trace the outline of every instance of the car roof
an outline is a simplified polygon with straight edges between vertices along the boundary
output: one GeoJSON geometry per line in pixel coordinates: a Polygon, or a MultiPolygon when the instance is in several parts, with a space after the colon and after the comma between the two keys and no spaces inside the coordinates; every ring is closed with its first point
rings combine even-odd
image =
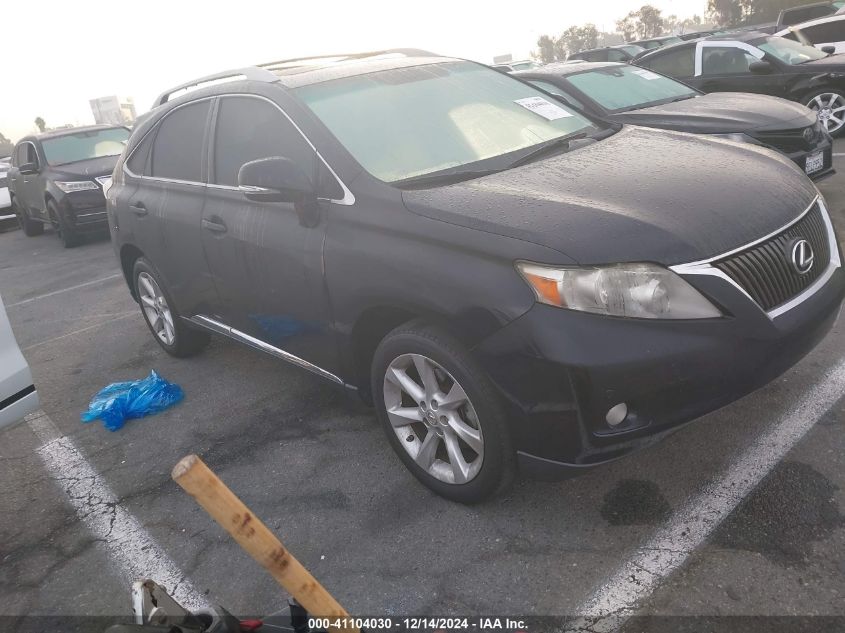
{"type": "Polygon", "coordinates": [[[443,57],[432,55],[406,55],[389,53],[384,55],[362,58],[341,56],[340,58],[299,60],[274,62],[260,66],[277,75],[282,85],[288,88],[294,88],[332,80],[390,70],[447,62],[461,61],[455,58],[443,57]]]}
{"type": "Polygon", "coordinates": [[[845,20],[845,14],[836,13],[834,14],[818,18],[816,18],[787,27],[774,34],[779,36],[794,30],[801,30],[805,28],[825,23],[845,20]]]}
{"type": "Polygon", "coordinates": [[[556,62],[536,69],[514,72],[513,75],[518,77],[530,75],[563,76],[585,72],[599,68],[612,67],[628,66],[628,64],[617,62],[585,62],[577,64],[568,64],[561,62],[556,62]]]}
{"type": "MultiPolygon", "coordinates": [[[[247,67],[233,69],[194,79],[169,89],[159,95],[153,105],[153,109],[172,101],[188,101],[187,95],[199,90],[205,91],[222,83],[243,80],[278,84],[285,88],[291,89],[332,80],[389,70],[447,62],[464,61],[460,59],[442,56],[418,49],[401,48],[361,53],[327,55],[280,60],[247,67]]],[[[214,91],[207,94],[218,94],[214,91]]]]}
{"type": "Polygon", "coordinates": [[[80,126],[69,128],[63,128],[54,130],[50,130],[42,133],[32,134],[25,137],[21,138],[19,142],[36,140],[40,141],[53,138],[57,138],[70,135],[87,132],[101,130],[122,128],[126,129],[125,125],[105,124],[95,124],[97,125],[80,126]]]}

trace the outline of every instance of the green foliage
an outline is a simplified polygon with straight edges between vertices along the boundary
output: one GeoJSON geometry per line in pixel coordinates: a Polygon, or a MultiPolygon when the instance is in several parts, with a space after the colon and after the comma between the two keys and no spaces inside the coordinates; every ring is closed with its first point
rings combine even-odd
{"type": "Polygon", "coordinates": [[[781,10],[806,4],[811,0],[708,0],[706,16],[718,26],[728,27],[763,23],[776,21],[781,10]]]}
{"type": "Polygon", "coordinates": [[[651,5],[643,5],[639,10],[630,12],[623,18],[616,23],[617,30],[623,37],[627,41],[638,39],[645,39],[659,36],[663,34],[664,30],[664,21],[661,15],[661,10],[651,5]]]}
{"type": "Polygon", "coordinates": [[[44,132],[46,128],[46,124],[43,118],[39,116],[39,117],[36,118],[34,122],[40,132],[44,132]]]}

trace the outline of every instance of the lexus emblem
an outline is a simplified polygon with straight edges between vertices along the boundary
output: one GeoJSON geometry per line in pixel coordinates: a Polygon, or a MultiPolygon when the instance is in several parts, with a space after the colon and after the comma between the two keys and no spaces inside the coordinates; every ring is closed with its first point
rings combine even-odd
{"type": "Polygon", "coordinates": [[[808,127],[804,129],[803,134],[804,141],[809,143],[813,140],[814,136],[814,130],[812,127],[808,127]]]}
{"type": "Polygon", "coordinates": [[[814,254],[811,244],[805,239],[798,239],[792,243],[791,254],[791,262],[794,269],[800,274],[805,274],[809,272],[813,265],[814,261],[814,254]]]}

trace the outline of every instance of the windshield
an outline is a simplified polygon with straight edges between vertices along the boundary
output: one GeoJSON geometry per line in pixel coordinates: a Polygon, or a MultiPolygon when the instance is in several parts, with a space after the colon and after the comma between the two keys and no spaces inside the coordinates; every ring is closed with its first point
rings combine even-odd
{"type": "Polygon", "coordinates": [[[79,132],[43,140],[42,145],[47,161],[51,165],[58,165],[90,159],[121,154],[130,133],[126,128],[110,128],[79,132]]]}
{"type": "Polygon", "coordinates": [[[672,100],[694,97],[697,92],[681,83],[648,70],[629,66],[620,66],[616,67],[608,67],[571,75],[566,78],[569,83],[608,111],[618,111],[638,108],[672,100]]]}
{"type": "Polygon", "coordinates": [[[804,44],[781,37],[773,36],[765,38],[762,42],[754,44],[760,49],[787,64],[794,65],[825,58],[827,54],[820,50],[804,44]]]}
{"type": "Polygon", "coordinates": [[[536,89],[506,75],[470,62],[445,62],[436,64],[394,69],[319,83],[298,88],[298,95],[367,171],[383,181],[392,182],[463,166],[514,152],[581,131],[593,131],[597,129],[590,121],[536,89]]]}

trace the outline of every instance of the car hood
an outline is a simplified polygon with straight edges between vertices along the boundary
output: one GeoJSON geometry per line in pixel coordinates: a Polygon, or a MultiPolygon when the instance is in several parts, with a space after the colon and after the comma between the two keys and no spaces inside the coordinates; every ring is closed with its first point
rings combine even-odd
{"type": "Polygon", "coordinates": [[[732,133],[752,131],[784,130],[810,126],[816,122],[816,115],[811,110],[800,104],[776,97],[743,93],[711,93],[694,98],[610,115],[609,118],[618,122],[698,133],[732,133]]]}
{"type": "Polygon", "coordinates": [[[802,63],[791,66],[791,68],[797,71],[842,73],[845,73],[845,54],[835,54],[821,59],[802,63]]]}
{"type": "Polygon", "coordinates": [[[51,166],[50,170],[55,177],[66,177],[73,178],[86,177],[93,178],[107,175],[111,175],[120,156],[107,156],[105,157],[97,158],[60,165],[51,166]]]}
{"type": "Polygon", "coordinates": [[[408,210],[434,219],[529,241],[555,249],[581,264],[646,261],[670,265],[709,258],[741,246],[777,230],[799,216],[818,194],[813,184],[786,158],[757,146],[669,131],[626,126],[612,137],[529,165],[439,188],[402,192],[408,210]]]}

